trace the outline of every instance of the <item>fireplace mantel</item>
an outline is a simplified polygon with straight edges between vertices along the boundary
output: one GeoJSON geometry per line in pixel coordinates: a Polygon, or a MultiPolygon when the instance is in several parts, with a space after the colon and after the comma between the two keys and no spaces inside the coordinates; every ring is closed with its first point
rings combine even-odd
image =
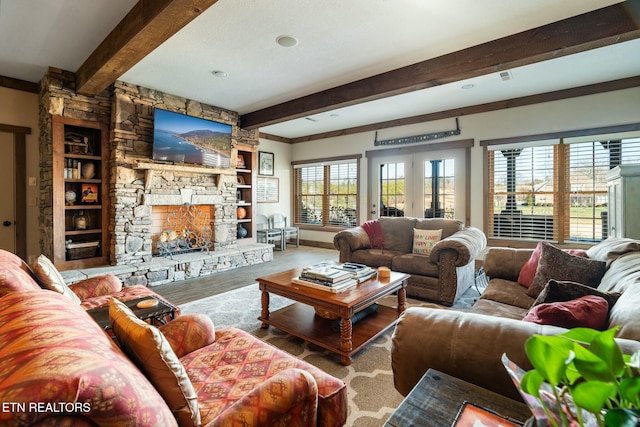
{"type": "Polygon", "coordinates": [[[205,166],[180,164],[155,163],[149,162],[138,161],[133,165],[133,169],[141,170],[145,170],[145,190],[148,191],[155,173],[169,172],[176,173],[189,173],[209,175],[214,175],[220,177],[221,175],[232,176],[236,175],[235,169],[225,168],[217,168],[205,166]]]}

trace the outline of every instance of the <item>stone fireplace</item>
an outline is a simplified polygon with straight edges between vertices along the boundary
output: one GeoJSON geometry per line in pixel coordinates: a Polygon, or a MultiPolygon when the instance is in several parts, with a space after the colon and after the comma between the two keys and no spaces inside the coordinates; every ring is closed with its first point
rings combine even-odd
{"type": "Polygon", "coordinates": [[[52,68],[44,80],[41,95],[41,152],[46,154],[41,162],[42,176],[41,216],[43,253],[51,255],[53,245],[51,235],[52,213],[50,144],[51,140],[51,116],[57,115],[87,120],[110,121],[110,215],[109,225],[111,266],[64,272],[66,281],[72,282],[91,276],[108,272],[118,275],[127,285],[136,284],[155,285],[213,273],[219,271],[272,260],[272,245],[258,244],[246,238],[239,246],[237,236],[236,198],[237,180],[233,161],[232,168],[215,168],[193,165],[160,163],[151,161],[153,133],[153,112],[155,107],[232,125],[232,149],[231,158],[235,160],[238,146],[255,147],[258,143],[258,131],[244,131],[238,126],[239,118],[237,113],[137,86],[116,82],[109,92],[97,97],[84,97],[73,92],[74,75],[52,68]],[[186,205],[205,209],[209,217],[210,243],[207,249],[182,253],[160,254],[156,247],[163,230],[158,228],[158,212],[167,212],[168,206],[181,207],[186,205]]]}
{"type": "Polygon", "coordinates": [[[151,212],[151,232],[153,256],[166,256],[199,251],[207,251],[213,248],[214,239],[213,230],[213,220],[215,213],[215,205],[193,205],[188,202],[180,206],[171,205],[167,206],[157,205],[153,206],[151,212]]]}
{"type": "Polygon", "coordinates": [[[158,165],[146,162],[137,162],[129,169],[119,168],[118,177],[122,185],[117,185],[114,199],[120,201],[116,205],[116,212],[114,236],[116,243],[114,254],[118,260],[117,264],[150,261],[154,254],[158,256],[157,243],[165,227],[166,217],[172,206],[174,211],[180,207],[186,205],[207,210],[210,217],[211,238],[210,252],[237,248],[236,223],[236,181],[235,174],[205,173],[201,171],[207,169],[193,166],[158,165]]]}

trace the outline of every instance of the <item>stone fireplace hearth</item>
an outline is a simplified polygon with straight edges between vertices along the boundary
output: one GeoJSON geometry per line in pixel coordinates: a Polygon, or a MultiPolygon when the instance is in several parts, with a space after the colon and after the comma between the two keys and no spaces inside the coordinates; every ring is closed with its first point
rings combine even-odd
{"type": "MultiPolygon", "coordinates": [[[[151,158],[153,135],[153,114],[155,107],[232,125],[232,147],[231,158],[235,160],[239,145],[244,150],[254,150],[258,143],[258,132],[240,129],[238,113],[122,82],[116,82],[109,92],[95,97],[84,97],[73,92],[73,74],[52,69],[44,80],[41,95],[41,122],[46,124],[41,128],[41,153],[50,152],[51,140],[51,117],[55,115],[86,120],[108,121],[111,132],[108,150],[110,154],[109,193],[109,254],[111,266],[66,271],[62,274],[69,283],[106,273],[116,274],[126,285],[141,284],[152,286],[214,273],[220,271],[273,260],[273,245],[255,243],[255,239],[245,239],[239,244],[237,237],[237,183],[235,162],[228,168],[214,168],[202,166],[153,162],[151,158]],[[211,229],[209,250],[186,253],[154,254],[159,233],[154,227],[152,217],[153,207],[185,206],[207,206],[211,229]]],[[[53,244],[51,233],[52,215],[51,178],[51,158],[42,161],[42,252],[51,256],[53,244]]]]}

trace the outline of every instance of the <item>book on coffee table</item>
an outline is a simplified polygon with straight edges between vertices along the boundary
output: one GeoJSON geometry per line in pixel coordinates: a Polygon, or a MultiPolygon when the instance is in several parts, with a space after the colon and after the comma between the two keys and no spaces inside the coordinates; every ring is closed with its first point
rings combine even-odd
{"type": "Polygon", "coordinates": [[[339,282],[335,283],[323,283],[319,281],[315,281],[301,277],[297,277],[292,279],[292,283],[318,289],[329,292],[335,293],[343,291],[353,287],[359,284],[360,282],[353,278],[348,278],[339,282]]]}
{"type": "Polygon", "coordinates": [[[304,268],[303,269],[300,275],[301,278],[316,280],[328,283],[336,283],[349,278],[353,277],[353,273],[330,266],[318,266],[314,267],[304,268]]]}

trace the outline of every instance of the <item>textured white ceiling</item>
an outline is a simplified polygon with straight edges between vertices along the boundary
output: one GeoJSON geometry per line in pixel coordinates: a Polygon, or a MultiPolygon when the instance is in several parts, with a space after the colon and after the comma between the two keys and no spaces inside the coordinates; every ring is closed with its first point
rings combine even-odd
{"type": "MultiPolygon", "coordinates": [[[[211,104],[243,114],[343,84],[617,3],[610,0],[543,0],[514,2],[510,0],[310,0],[221,0],[124,74],[121,80],[211,104]],[[300,41],[296,47],[284,48],[274,42],[279,35],[293,35],[300,41]],[[225,78],[213,77],[213,70],[223,70],[229,75],[225,78]]],[[[512,70],[514,79],[505,83],[494,75],[472,78],[475,88],[461,91],[462,82],[345,108],[313,117],[315,121],[301,119],[266,127],[261,131],[291,138],[382,121],[632,76],[640,74],[640,45],[634,41],[512,70]]],[[[0,4],[0,75],[38,82],[49,66],[75,71],[134,4],[134,0],[89,1],[83,0],[3,0],[0,4]]]]}

